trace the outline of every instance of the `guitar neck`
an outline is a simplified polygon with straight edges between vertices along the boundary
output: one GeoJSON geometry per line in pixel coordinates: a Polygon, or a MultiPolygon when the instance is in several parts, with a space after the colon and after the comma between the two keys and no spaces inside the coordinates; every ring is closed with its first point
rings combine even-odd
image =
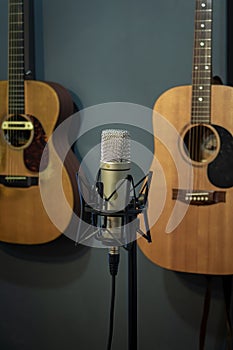
{"type": "Polygon", "coordinates": [[[8,54],[8,114],[15,114],[15,115],[24,113],[24,0],[9,0],[9,8],[8,12],[9,20],[9,31],[8,54]]]}
{"type": "Polygon", "coordinates": [[[211,90],[212,68],[212,0],[196,0],[195,19],[194,49],[192,75],[192,104],[191,123],[205,123],[210,124],[211,120],[211,90]]]}

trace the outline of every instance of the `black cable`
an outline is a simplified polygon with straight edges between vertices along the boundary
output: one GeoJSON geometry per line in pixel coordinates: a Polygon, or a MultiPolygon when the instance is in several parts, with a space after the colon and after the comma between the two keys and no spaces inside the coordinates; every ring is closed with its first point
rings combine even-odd
{"type": "Polygon", "coordinates": [[[115,299],[116,279],[116,275],[112,275],[112,293],[111,300],[110,315],[109,332],[108,341],[107,350],[111,350],[112,341],[113,335],[114,315],[115,299]]]}
{"type": "Polygon", "coordinates": [[[111,298],[110,313],[109,332],[107,350],[111,350],[112,341],[113,335],[114,317],[115,301],[116,277],[118,270],[120,256],[119,252],[119,248],[115,247],[114,247],[110,249],[109,256],[109,267],[110,273],[112,277],[112,293],[111,298]]]}

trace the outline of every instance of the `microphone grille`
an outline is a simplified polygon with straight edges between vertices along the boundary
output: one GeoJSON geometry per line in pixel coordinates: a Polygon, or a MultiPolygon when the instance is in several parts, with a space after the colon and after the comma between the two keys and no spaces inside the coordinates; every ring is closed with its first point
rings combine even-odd
{"type": "Polygon", "coordinates": [[[113,129],[107,129],[102,131],[101,138],[101,162],[129,162],[130,160],[130,135],[128,131],[127,130],[113,129]]]}

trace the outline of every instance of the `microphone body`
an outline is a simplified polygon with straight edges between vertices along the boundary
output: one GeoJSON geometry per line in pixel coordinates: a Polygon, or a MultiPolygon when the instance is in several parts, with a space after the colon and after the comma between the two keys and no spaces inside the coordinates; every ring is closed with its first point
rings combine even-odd
{"type": "Polygon", "coordinates": [[[130,139],[129,134],[126,130],[108,129],[103,131],[102,130],[101,145],[100,179],[103,185],[103,211],[107,214],[105,218],[105,223],[102,232],[103,237],[105,240],[109,240],[109,243],[116,241],[117,242],[122,242],[124,227],[124,223],[122,223],[122,218],[117,216],[117,212],[123,211],[129,203],[129,184],[127,178],[129,174],[131,165],[130,158],[130,139]]]}

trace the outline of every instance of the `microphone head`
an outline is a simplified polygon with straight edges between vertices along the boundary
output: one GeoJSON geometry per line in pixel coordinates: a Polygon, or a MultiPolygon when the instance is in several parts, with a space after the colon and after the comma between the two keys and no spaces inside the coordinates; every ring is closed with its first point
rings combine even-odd
{"type": "Polygon", "coordinates": [[[127,130],[113,129],[107,129],[102,131],[101,138],[101,162],[105,163],[108,162],[118,162],[116,163],[125,162],[130,162],[130,135],[128,131],[127,130]]]}

